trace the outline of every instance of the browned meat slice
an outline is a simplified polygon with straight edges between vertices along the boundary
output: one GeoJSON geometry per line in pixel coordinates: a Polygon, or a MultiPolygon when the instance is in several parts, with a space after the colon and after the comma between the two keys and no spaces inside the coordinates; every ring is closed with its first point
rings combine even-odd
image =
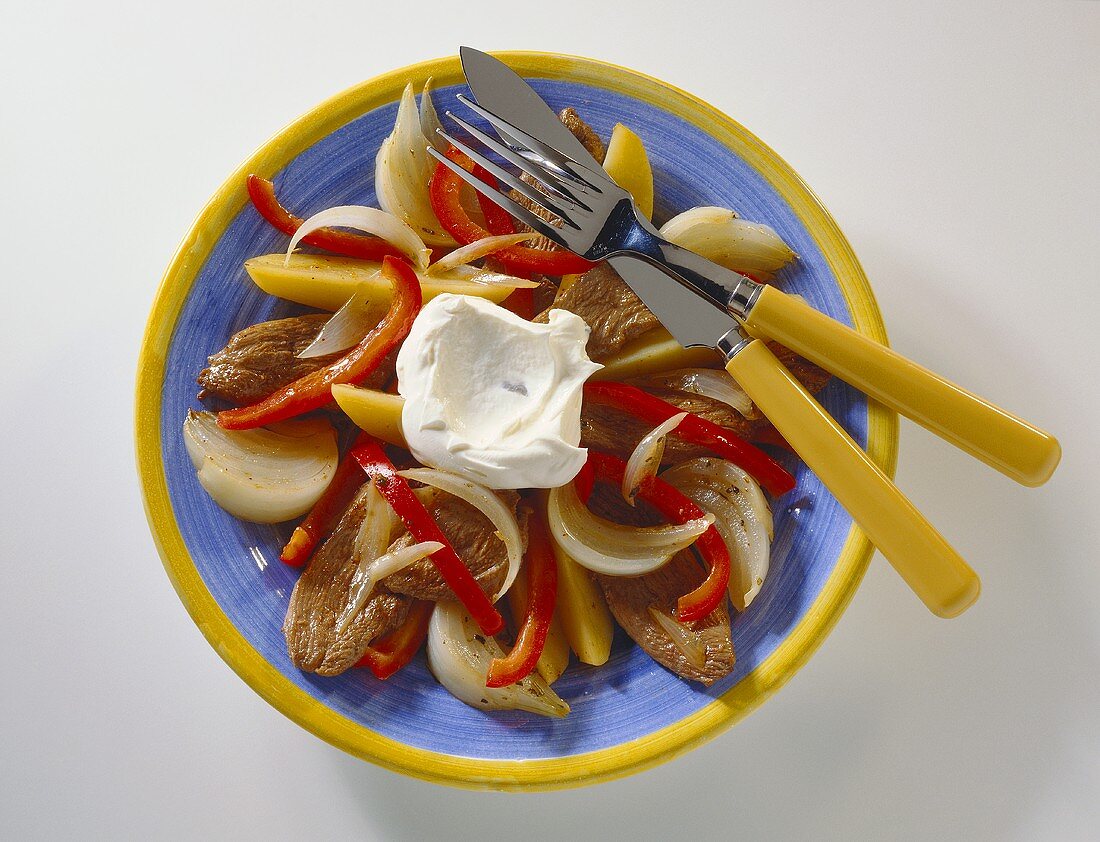
{"type": "MultiPolygon", "coordinates": [[[[607,263],[601,263],[582,276],[559,296],[552,307],[570,311],[581,317],[591,329],[587,347],[588,357],[598,362],[606,359],[621,349],[632,340],[659,325],[659,321],[607,263]]],[[[547,322],[550,307],[535,317],[536,322],[547,322]]]]}
{"type": "Polygon", "coordinates": [[[730,619],[725,603],[706,617],[691,626],[705,652],[701,665],[689,659],[662,628],[650,613],[650,606],[670,617],[679,597],[693,589],[704,580],[706,574],[702,563],[689,551],[683,551],[658,570],[640,577],[597,576],[613,616],[633,640],[656,661],[679,676],[709,685],[734,669],[735,657],[730,634],[730,619]]]}
{"type": "MultiPolygon", "coordinates": [[[[730,430],[740,437],[754,441],[772,441],[773,426],[766,418],[747,419],[728,405],[705,396],[668,387],[658,375],[632,379],[631,383],[685,411],[692,413],[730,430]]],[[[586,403],[582,409],[582,445],[627,458],[644,435],[655,426],[612,408],[586,403]]],[[[830,378],[828,373],[788,349],[770,341],[768,346],[800,382],[813,394],[822,390],[830,378]]],[[[706,449],[682,441],[673,436],[667,437],[664,463],[669,464],[709,454],[706,449]]]]}
{"type": "MultiPolygon", "coordinates": [[[[507,573],[508,557],[504,543],[487,517],[474,507],[462,500],[449,494],[438,493],[426,507],[462,560],[471,571],[483,591],[491,596],[499,590],[507,573]]],[[[436,600],[453,598],[453,594],[430,559],[424,558],[382,580],[389,590],[419,599],[436,600]]],[[[516,510],[520,496],[514,491],[500,492],[506,504],[516,510]]],[[[413,537],[407,533],[395,541],[390,549],[396,549],[413,543],[413,537]]],[[[517,513],[522,534],[526,536],[527,508],[521,507],[517,513]]]]}
{"type": "Polygon", "coordinates": [[[356,665],[371,642],[399,625],[407,614],[411,598],[391,592],[382,585],[376,587],[364,606],[341,633],[337,634],[337,625],[349,601],[351,581],[358,565],[353,556],[354,542],[365,514],[365,505],[361,494],[347,509],[333,533],[317,551],[293,589],[283,628],[291,660],[298,669],[323,675],[337,675],[356,665]]]}
{"type": "MultiPolygon", "coordinates": [[[[582,144],[589,153],[600,163],[604,162],[605,150],[603,142],[590,126],[583,121],[572,107],[568,107],[559,112],[559,119],[582,144]]],[[[553,222],[557,219],[554,215],[513,189],[511,197],[545,220],[553,222]]],[[[547,238],[541,236],[527,243],[528,246],[545,250],[555,250],[560,247],[547,238]]],[[[538,186],[537,180],[525,174],[520,177],[529,184],[538,186]]],[[[521,225],[517,230],[530,230],[527,226],[521,225]]]]}
{"type": "MultiPolygon", "coordinates": [[[[199,375],[200,397],[213,395],[240,405],[256,403],[281,388],[304,376],[331,364],[346,352],[300,360],[296,356],[313,342],[331,315],[322,313],[269,321],[250,326],[231,337],[225,348],[209,357],[208,366],[199,375]]],[[[380,389],[393,375],[395,355],[391,355],[361,385],[380,389]]]]}

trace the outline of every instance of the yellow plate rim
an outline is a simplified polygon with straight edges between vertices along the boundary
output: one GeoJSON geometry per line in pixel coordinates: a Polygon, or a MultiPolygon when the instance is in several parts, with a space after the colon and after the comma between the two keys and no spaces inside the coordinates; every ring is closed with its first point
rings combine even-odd
{"type": "MultiPolygon", "coordinates": [[[[244,184],[247,173],[273,174],[315,142],[372,109],[397,100],[408,80],[419,86],[431,75],[440,87],[464,81],[457,55],[423,62],[380,75],[332,97],[283,129],[248,158],[222,185],[200,213],[175,254],[161,282],[146,327],[138,364],[135,412],[136,454],[146,513],[162,563],[183,604],[215,650],[260,696],[295,722],[338,748],[397,772],[425,780],[472,789],[545,790],[587,785],[639,772],[688,751],[734,725],[789,680],[819,646],[851,600],[868,566],[874,548],[858,528],[852,527],[831,576],[806,615],[769,657],[717,700],[672,725],[636,740],[593,752],[561,758],[516,761],[463,758],[411,747],[376,733],[332,711],[289,681],[261,656],[234,627],[203,584],[174,519],[161,454],[161,390],[167,353],[178,316],[191,286],[218,238],[247,201],[244,184]]],[[[815,194],[776,153],[743,127],[702,100],[650,76],[599,60],[546,52],[512,51],[494,53],[524,76],[582,82],[640,99],[674,114],[714,136],[751,164],[785,199],[813,237],[838,281],[858,330],[885,344],[888,338],[872,290],[848,242],[815,194]]],[[[871,402],[868,407],[868,454],[891,476],[897,460],[898,424],[895,414],[871,402]]]]}

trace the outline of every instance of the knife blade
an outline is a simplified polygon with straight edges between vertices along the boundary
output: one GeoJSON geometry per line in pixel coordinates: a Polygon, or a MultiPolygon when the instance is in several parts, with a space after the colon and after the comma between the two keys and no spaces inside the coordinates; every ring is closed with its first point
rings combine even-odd
{"type": "MultiPolygon", "coordinates": [[[[602,167],[529,84],[500,60],[479,50],[463,46],[460,55],[467,81],[477,103],[508,122],[520,127],[581,163],[602,171],[602,167]]],[[[608,262],[683,347],[714,347],[719,339],[737,329],[737,322],[729,314],[696,295],[685,295],[679,285],[663,271],[636,256],[623,255],[609,258],[608,262]]],[[[512,139],[501,134],[506,143],[513,143],[512,139]]]]}

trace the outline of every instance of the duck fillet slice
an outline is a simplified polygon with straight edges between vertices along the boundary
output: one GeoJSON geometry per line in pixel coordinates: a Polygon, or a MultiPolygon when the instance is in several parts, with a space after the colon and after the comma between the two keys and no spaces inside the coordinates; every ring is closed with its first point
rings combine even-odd
{"type": "Polygon", "coordinates": [[[283,628],[291,661],[301,670],[328,676],[340,674],[356,664],[372,641],[397,627],[404,621],[412,601],[409,597],[393,593],[382,585],[377,585],[362,608],[342,632],[337,633],[337,626],[350,599],[350,585],[358,564],[354,557],[354,543],[366,511],[364,495],[360,493],[346,511],[332,534],[314,555],[293,590],[283,628]]]}

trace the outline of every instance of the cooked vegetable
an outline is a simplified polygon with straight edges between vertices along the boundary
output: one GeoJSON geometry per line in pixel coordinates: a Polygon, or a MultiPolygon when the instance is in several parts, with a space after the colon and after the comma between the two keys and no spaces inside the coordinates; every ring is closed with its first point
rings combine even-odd
{"type": "Polygon", "coordinates": [[[398,395],[346,384],[337,384],[332,387],[331,394],[341,409],[350,419],[366,433],[378,439],[407,449],[407,445],[401,426],[401,415],[404,404],[404,398],[398,395]]]}
{"type": "Polygon", "coordinates": [[[330,226],[352,228],[372,234],[393,245],[418,270],[425,271],[431,259],[431,251],[413,228],[396,216],[376,208],[355,205],[333,206],[304,220],[290,240],[284,260],[284,266],[288,265],[290,257],[303,237],[314,231],[330,226]]]}
{"type": "MultiPolygon", "coordinates": [[[[317,545],[330,533],[363,484],[362,471],[351,455],[346,455],[340,462],[332,479],[322,495],[313,506],[306,517],[295,529],[280,555],[280,560],[291,566],[301,566],[309,559],[317,545]]],[[[356,443],[362,440],[360,436],[356,443]]]]}
{"type": "Polygon", "coordinates": [[[699,458],[678,464],[662,473],[661,478],[678,489],[702,508],[714,514],[716,518],[714,525],[727,547],[733,564],[729,582],[730,597],[736,609],[742,612],[760,591],[769,568],[770,550],[773,528],[771,511],[759,486],[745,471],[728,461],[709,458],[699,458]]]}
{"type": "Polygon", "coordinates": [[[702,395],[725,404],[736,410],[746,419],[755,420],[762,417],[749,396],[726,371],[706,368],[683,368],[665,372],[646,381],[658,384],[673,390],[702,395]]]}
{"type": "Polygon", "coordinates": [[[532,232],[512,233],[488,236],[460,247],[442,257],[428,268],[428,274],[435,274],[444,273],[511,246],[536,238],[538,235],[532,232]]]}
{"type": "Polygon", "coordinates": [[[423,600],[415,600],[411,606],[407,617],[403,624],[368,647],[357,666],[366,666],[379,680],[385,680],[408,664],[416,653],[427,636],[429,622],[435,606],[434,602],[423,600]]]}
{"type": "Polygon", "coordinates": [[[369,291],[364,288],[359,290],[338,310],[328,320],[311,344],[297,355],[300,360],[323,356],[345,350],[359,343],[381,317],[378,304],[373,300],[369,291]]]}
{"type": "Polygon", "coordinates": [[[653,176],[647,154],[640,138],[622,123],[614,125],[603,164],[604,169],[616,184],[629,192],[632,196],[639,211],[648,219],[652,217],[654,200],[653,176]]]}
{"type": "Polygon", "coordinates": [[[443,549],[443,544],[435,541],[426,541],[400,548],[378,556],[372,560],[365,558],[361,560],[351,582],[349,603],[338,620],[336,630],[340,635],[353,618],[363,607],[377,583],[388,576],[403,569],[413,563],[443,549]]]}
{"type": "MultiPolygon", "coordinates": [[[[708,448],[720,456],[744,467],[772,493],[778,495],[791,490],[795,484],[792,475],[765,453],[729,431],[698,416],[689,413],[672,433],[678,438],[708,448]]],[[[678,413],[680,409],[631,385],[608,381],[588,382],[584,387],[585,400],[614,407],[631,414],[649,423],[660,423],[678,413]]]]}
{"type": "Polygon", "coordinates": [[[770,226],[741,219],[731,210],[717,207],[696,207],[682,213],[669,220],[660,230],[661,235],[670,241],[725,267],[764,278],[798,257],[770,226]]]}
{"type": "Polygon", "coordinates": [[[183,427],[185,445],[200,483],[215,502],[229,513],[244,520],[260,523],[278,523],[304,514],[320,499],[333,478],[339,459],[335,432],[327,420],[317,419],[289,422],[258,430],[231,431],[220,428],[214,413],[190,411],[183,427]]]}
{"type": "MultiPolygon", "coordinates": [[[[245,262],[244,268],[258,287],[269,294],[312,307],[333,311],[343,307],[358,291],[381,305],[391,301],[392,288],[379,273],[381,263],[350,258],[308,254],[294,254],[285,266],[285,254],[278,253],[253,258],[245,262]]],[[[518,288],[538,286],[535,282],[463,265],[447,273],[433,274],[422,272],[417,273],[425,302],[444,292],[482,297],[498,303],[518,288]]]]}
{"type": "Polygon", "coordinates": [[[698,634],[673,618],[651,605],[648,609],[649,613],[671,640],[676,647],[692,665],[698,669],[704,668],[706,661],[706,649],[698,634]]]}
{"type": "Polygon", "coordinates": [[[518,629],[515,643],[506,657],[492,659],[485,686],[496,688],[512,685],[530,675],[537,667],[548,636],[554,615],[557,593],[557,570],[543,513],[536,511],[529,519],[528,546],[525,561],[526,606],[523,616],[516,618],[518,629]]]}
{"type": "Polygon", "coordinates": [[[428,186],[436,163],[427,151],[435,131],[432,122],[438,123],[427,84],[422,95],[419,114],[412,85],[408,83],[404,89],[393,130],[380,146],[375,159],[375,187],[380,207],[409,225],[426,244],[434,246],[453,246],[456,242],[443,229],[433,211],[428,196],[428,186]],[[423,125],[425,121],[433,131],[433,135],[427,134],[423,125]]]}
{"type": "Polygon", "coordinates": [[[635,506],[635,498],[644,480],[655,475],[661,463],[665,448],[665,443],[668,433],[675,429],[688,413],[682,412],[667,419],[648,433],[641,439],[628,459],[621,486],[622,496],[631,506],[635,506]]]}
{"type": "Polygon", "coordinates": [[[455,603],[440,602],[433,612],[429,626],[427,650],[429,667],[439,682],[453,695],[470,706],[487,710],[518,709],[545,716],[562,717],[569,713],[569,705],[557,695],[536,671],[514,684],[498,688],[486,687],[488,670],[493,659],[504,657],[504,651],[494,638],[480,633],[477,624],[463,607],[455,603]]]}
{"type": "Polygon", "coordinates": [[[442,531],[413,492],[404,477],[399,474],[376,441],[368,439],[351,450],[354,457],[401,520],[416,541],[437,541],[443,548],[429,556],[447,585],[475,619],[484,634],[495,634],[503,628],[503,619],[483,592],[470,572],[458,556],[442,531]]]}
{"type": "Polygon", "coordinates": [[[382,273],[393,285],[394,293],[390,310],[356,347],[339,360],[298,380],[260,402],[248,407],[223,411],[218,414],[218,423],[226,429],[246,429],[265,425],[296,416],[323,406],[331,400],[331,386],[341,383],[355,383],[368,376],[395,346],[405,338],[421,306],[420,285],[411,267],[402,260],[388,257],[382,263],[382,273]]]}
{"type": "Polygon", "coordinates": [[[618,576],[636,576],[655,570],[664,564],[676,553],[690,545],[709,528],[714,518],[701,512],[699,517],[680,523],[654,527],[634,527],[612,522],[593,514],[580,499],[573,483],[550,490],[547,512],[551,533],[555,541],[580,565],[595,572],[618,576]]]}
{"type": "MultiPolygon", "coordinates": [[[[330,229],[322,229],[313,232],[302,239],[305,244],[350,257],[380,262],[385,256],[401,256],[401,251],[380,238],[330,229]]],[[[303,220],[289,213],[276,199],[273,182],[251,173],[247,180],[247,192],[255,208],[264,219],[275,228],[290,236],[296,233],[303,220]]],[[[327,309],[336,309],[339,304],[327,309]]]]}
{"type": "Polygon", "coordinates": [[[704,347],[683,348],[664,328],[657,328],[644,334],[601,361],[604,368],[592,376],[592,380],[624,380],[667,370],[689,367],[716,366],[720,365],[720,357],[713,349],[704,347]]]}
{"type": "Polygon", "coordinates": [[[571,648],[581,662],[597,666],[604,664],[608,660],[614,636],[614,627],[611,615],[602,593],[589,572],[568,555],[556,542],[551,542],[558,570],[558,612],[565,635],[571,648]]]}
{"type": "MultiPolygon", "coordinates": [[[[466,184],[443,164],[439,163],[431,180],[430,193],[432,207],[443,226],[459,243],[466,244],[485,238],[491,233],[470,218],[461,201],[462,191],[466,184]]],[[[556,276],[587,271],[593,264],[569,251],[559,250],[542,250],[520,245],[515,245],[494,253],[494,258],[510,271],[518,274],[537,273],[556,276]]],[[[494,178],[474,165],[467,156],[452,147],[446,154],[449,159],[477,175],[491,187],[497,186],[494,178]]],[[[492,216],[492,211],[483,203],[487,216],[492,216]]]]}
{"type": "Polygon", "coordinates": [[[427,468],[418,468],[400,471],[400,476],[446,492],[465,501],[483,513],[495,527],[498,535],[505,544],[509,561],[508,570],[503,583],[493,598],[493,603],[507,592],[517,577],[523,558],[523,536],[514,513],[493,491],[486,487],[451,472],[427,468]]]}
{"type": "MultiPolygon", "coordinates": [[[[559,572],[557,601],[544,646],[536,666],[540,675],[551,685],[563,674],[569,663],[570,647],[561,618],[562,586],[561,577],[559,572]]],[[[513,618],[518,622],[527,614],[527,577],[520,574],[506,594],[506,598],[513,618]]],[[[551,544],[550,550],[553,561],[553,549],[551,544]]]]}
{"type": "MultiPolygon", "coordinates": [[[[722,604],[727,589],[730,572],[730,560],[728,551],[718,532],[711,524],[698,538],[694,546],[709,567],[707,578],[696,588],[678,599],[676,611],[680,622],[693,622],[706,616],[722,604]]],[[[670,522],[682,524],[711,516],[675,488],[659,477],[652,477],[643,482],[638,496],[655,508],[670,522]]],[[[590,450],[586,468],[573,484],[586,500],[595,480],[621,485],[626,463],[614,456],[590,450]]]]}

